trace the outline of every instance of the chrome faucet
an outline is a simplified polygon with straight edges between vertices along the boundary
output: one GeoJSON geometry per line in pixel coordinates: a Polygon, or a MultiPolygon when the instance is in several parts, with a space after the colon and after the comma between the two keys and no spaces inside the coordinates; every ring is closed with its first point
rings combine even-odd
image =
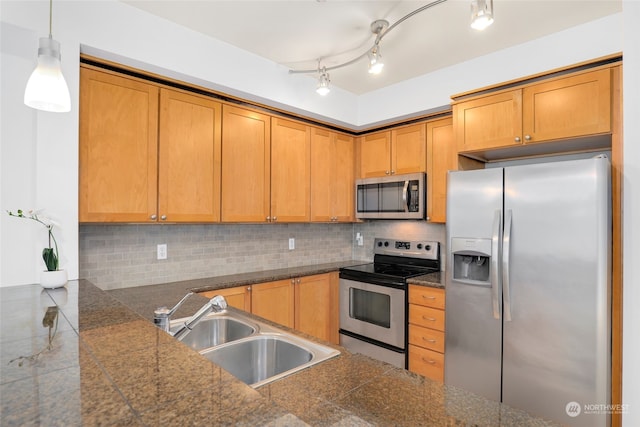
{"type": "Polygon", "coordinates": [[[227,304],[226,300],[223,296],[217,295],[211,299],[192,316],[186,321],[173,333],[170,332],[170,318],[175,312],[194,292],[189,292],[171,309],[164,307],[160,307],[154,311],[154,324],[164,331],[179,339],[191,331],[194,326],[206,315],[212,311],[217,312],[223,311],[227,308],[227,304]]]}

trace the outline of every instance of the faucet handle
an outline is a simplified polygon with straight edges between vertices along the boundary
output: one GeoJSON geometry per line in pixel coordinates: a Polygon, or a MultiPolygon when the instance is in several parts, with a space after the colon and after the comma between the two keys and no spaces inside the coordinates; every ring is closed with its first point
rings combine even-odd
{"type": "Polygon", "coordinates": [[[226,309],[228,305],[226,300],[224,296],[219,295],[216,295],[210,300],[210,304],[214,307],[215,311],[221,311],[226,309]]]}
{"type": "Polygon", "coordinates": [[[159,307],[154,311],[154,324],[158,327],[166,332],[170,330],[169,323],[170,318],[175,312],[194,292],[190,292],[184,296],[173,308],[169,309],[165,306],[159,307]]]}

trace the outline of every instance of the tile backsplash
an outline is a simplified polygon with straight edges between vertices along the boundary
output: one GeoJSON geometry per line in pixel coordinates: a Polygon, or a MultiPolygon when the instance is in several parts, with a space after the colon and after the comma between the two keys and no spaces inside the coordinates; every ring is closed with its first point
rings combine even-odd
{"type": "Polygon", "coordinates": [[[256,271],[325,263],[352,259],[367,261],[373,260],[373,238],[378,237],[393,237],[418,240],[423,239],[444,241],[444,226],[417,221],[370,221],[356,224],[219,224],[195,225],[80,225],[80,277],[91,281],[102,289],[112,289],[256,271]],[[158,244],[167,244],[167,260],[157,260],[156,252],[158,244]],[[355,235],[358,231],[364,235],[364,244],[361,248],[355,244],[355,235]],[[289,238],[295,238],[295,250],[288,250],[289,238]]]}

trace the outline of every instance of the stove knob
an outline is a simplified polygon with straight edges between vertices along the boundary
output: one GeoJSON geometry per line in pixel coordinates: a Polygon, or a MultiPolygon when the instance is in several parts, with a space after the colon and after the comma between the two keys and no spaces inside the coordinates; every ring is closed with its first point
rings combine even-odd
{"type": "Polygon", "coordinates": [[[431,246],[430,245],[426,245],[425,248],[426,251],[430,251],[431,250],[431,246]]]}
{"type": "Polygon", "coordinates": [[[420,243],[418,243],[417,248],[418,249],[422,249],[423,245],[420,243]]]}
{"type": "Polygon", "coordinates": [[[379,241],[377,245],[379,246],[377,247],[381,247],[382,246],[382,242],[379,241]]]}
{"type": "Polygon", "coordinates": [[[389,242],[387,241],[385,241],[384,244],[385,247],[388,247],[389,246],[389,242]]]}

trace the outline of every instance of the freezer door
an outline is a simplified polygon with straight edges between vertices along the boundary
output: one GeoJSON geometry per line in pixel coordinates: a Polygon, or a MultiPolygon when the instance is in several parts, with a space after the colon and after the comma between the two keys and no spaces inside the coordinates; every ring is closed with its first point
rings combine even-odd
{"type": "Polygon", "coordinates": [[[510,234],[509,243],[504,245],[503,260],[510,260],[509,275],[503,281],[506,311],[510,307],[511,321],[504,321],[503,364],[503,402],[545,418],[567,425],[582,426],[606,426],[610,422],[605,410],[589,414],[586,405],[605,405],[609,403],[610,340],[609,321],[610,246],[609,165],[607,158],[592,159],[511,167],[505,168],[505,217],[512,216],[511,226],[505,218],[505,239],[510,234]],[[579,415],[566,409],[575,402],[582,408],[579,415]]]}
{"type": "Polygon", "coordinates": [[[501,354],[501,338],[502,328],[499,306],[494,314],[499,282],[498,268],[500,244],[500,225],[502,217],[503,169],[488,169],[473,171],[450,172],[448,178],[447,201],[447,241],[448,245],[446,286],[445,383],[460,387],[495,400],[500,400],[501,354]],[[452,247],[464,255],[458,262],[458,269],[454,268],[452,247]],[[475,263],[489,262],[488,279],[483,273],[483,266],[475,263]],[[454,270],[458,271],[458,280],[454,279],[454,270]],[[489,253],[489,259],[478,256],[489,253]]]}

